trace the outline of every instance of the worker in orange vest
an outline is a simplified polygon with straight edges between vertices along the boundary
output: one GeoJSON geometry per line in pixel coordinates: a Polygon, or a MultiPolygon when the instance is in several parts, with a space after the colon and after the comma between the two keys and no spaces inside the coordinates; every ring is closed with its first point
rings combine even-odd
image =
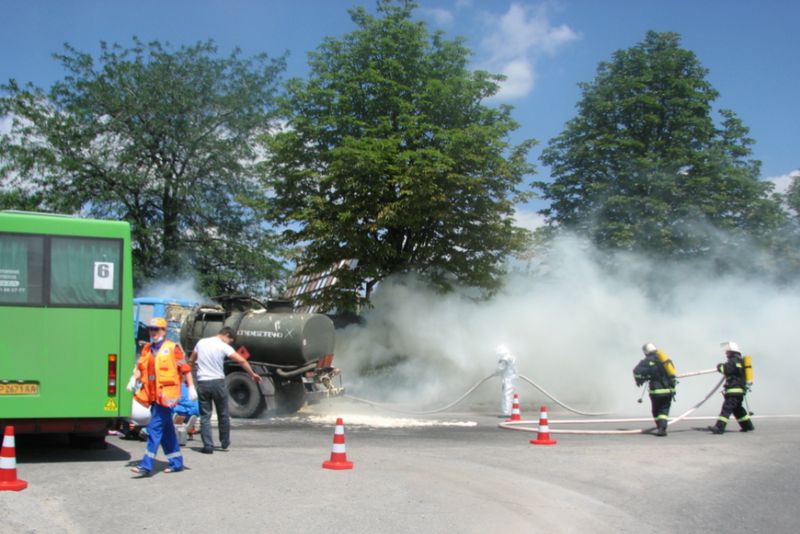
{"type": "Polygon", "coordinates": [[[133,375],[138,382],[136,386],[135,400],[142,405],[151,409],[152,416],[147,428],[148,436],[145,454],[138,467],[131,468],[133,472],[143,476],[149,476],[153,469],[154,460],[160,444],[170,465],[163,471],[167,473],[178,472],[184,468],[180,447],[173,422],[172,409],[181,399],[181,382],[185,380],[188,387],[190,400],[197,400],[197,393],[193,383],[191,369],[180,346],[166,338],[167,321],[163,318],[152,318],[148,326],[151,342],[144,345],[133,375]]]}

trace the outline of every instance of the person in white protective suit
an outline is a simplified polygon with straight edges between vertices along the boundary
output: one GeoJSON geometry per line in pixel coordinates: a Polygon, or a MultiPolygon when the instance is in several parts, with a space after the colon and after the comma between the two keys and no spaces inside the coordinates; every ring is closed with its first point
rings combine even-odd
{"type": "Polygon", "coordinates": [[[515,382],[518,376],[517,369],[517,360],[505,345],[499,345],[496,349],[496,354],[498,358],[497,367],[494,374],[501,377],[502,398],[501,401],[501,415],[505,417],[510,417],[512,413],[513,397],[515,390],[515,382]]]}

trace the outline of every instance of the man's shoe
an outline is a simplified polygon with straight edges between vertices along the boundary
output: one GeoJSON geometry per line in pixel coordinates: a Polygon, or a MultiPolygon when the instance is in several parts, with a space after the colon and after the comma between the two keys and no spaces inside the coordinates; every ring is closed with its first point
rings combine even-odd
{"type": "Polygon", "coordinates": [[[225,443],[221,444],[221,450],[226,451],[227,451],[230,445],[229,441],[228,443],[225,443]]]}
{"type": "Polygon", "coordinates": [[[716,426],[709,426],[708,429],[712,434],[719,435],[724,433],[724,429],[722,429],[716,426]]]}
{"type": "Polygon", "coordinates": [[[206,454],[213,454],[214,450],[213,447],[203,447],[200,452],[206,454]]]}
{"type": "Polygon", "coordinates": [[[662,437],[667,436],[667,433],[665,429],[661,428],[659,428],[656,432],[656,436],[662,437]]]}
{"type": "Polygon", "coordinates": [[[145,478],[150,476],[151,472],[148,470],[141,468],[137,466],[138,467],[133,467],[131,468],[131,472],[137,475],[139,476],[133,478],[145,478]]]}

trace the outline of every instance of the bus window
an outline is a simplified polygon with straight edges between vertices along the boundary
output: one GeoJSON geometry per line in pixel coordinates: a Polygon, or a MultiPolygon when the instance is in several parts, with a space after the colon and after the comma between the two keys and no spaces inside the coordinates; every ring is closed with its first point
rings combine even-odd
{"type": "Polygon", "coordinates": [[[56,306],[93,307],[120,307],[121,241],[113,239],[58,237],[52,236],[51,241],[51,270],[49,303],[56,306]]]}
{"type": "Polygon", "coordinates": [[[0,304],[43,305],[43,237],[15,234],[0,234],[0,304]]]}

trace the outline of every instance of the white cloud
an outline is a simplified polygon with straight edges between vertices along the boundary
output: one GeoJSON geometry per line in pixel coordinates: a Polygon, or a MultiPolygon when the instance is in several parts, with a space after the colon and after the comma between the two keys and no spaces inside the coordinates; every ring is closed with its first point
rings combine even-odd
{"type": "Polygon", "coordinates": [[[526,96],[534,86],[535,80],[535,74],[532,63],[525,59],[521,58],[510,61],[503,66],[501,73],[507,78],[502,84],[495,98],[502,99],[511,99],[526,96]]]}
{"type": "Polygon", "coordinates": [[[525,96],[533,89],[536,80],[535,65],[537,59],[545,55],[552,56],[566,44],[579,38],[579,34],[566,25],[553,26],[548,16],[546,4],[534,8],[516,2],[511,4],[507,12],[501,16],[490,16],[487,23],[488,31],[482,42],[482,49],[487,58],[484,67],[491,71],[502,73],[508,77],[502,86],[497,98],[515,98],[525,96]]]}
{"type": "Polygon", "coordinates": [[[515,212],[514,217],[518,226],[532,231],[545,225],[545,217],[537,212],[536,211],[521,209],[518,208],[515,212]]]}
{"type": "Polygon", "coordinates": [[[796,169],[786,174],[781,176],[773,177],[766,178],[766,181],[774,182],[775,186],[775,192],[782,193],[786,193],[794,178],[800,177],[800,169],[796,169]]]}
{"type": "Polygon", "coordinates": [[[433,20],[438,26],[452,26],[455,19],[453,13],[448,10],[441,8],[425,8],[420,11],[433,20]]]}

